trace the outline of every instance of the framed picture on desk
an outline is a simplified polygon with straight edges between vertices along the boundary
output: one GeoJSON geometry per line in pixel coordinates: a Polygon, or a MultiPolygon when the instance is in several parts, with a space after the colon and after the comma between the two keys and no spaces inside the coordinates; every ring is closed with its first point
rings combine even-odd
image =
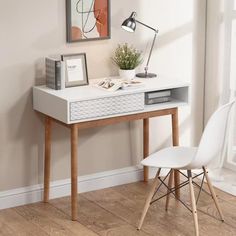
{"type": "Polygon", "coordinates": [[[62,55],[62,59],[65,63],[65,86],[66,88],[70,87],[86,85],[88,84],[88,76],[87,67],[86,54],[84,53],[81,53],[77,54],[72,54],[62,55]]]}

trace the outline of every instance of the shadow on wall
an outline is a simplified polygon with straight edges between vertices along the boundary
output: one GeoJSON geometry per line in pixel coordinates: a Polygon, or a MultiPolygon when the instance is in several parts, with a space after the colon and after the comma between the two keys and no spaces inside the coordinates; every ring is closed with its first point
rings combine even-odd
{"type": "MultiPolygon", "coordinates": [[[[131,147],[131,151],[132,165],[137,165],[143,158],[143,137],[142,139],[143,132],[143,128],[142,121],[133,121],[135,122],[130,122],[130,133],[131,147]]],[[[156,147],[151,153],[151,149],[149,154],[156,152],[161,149],[170,146],[172,146],[172,134],[171,134],[160,143],[158,148],[156,147]]],[[[186,132],[189,127],[190,121],[190,117],[189,117],[180,123],[179,127],[179,131],[182,135],[186,132]]],[[[158,129],[156,133],[156,136],[161,135],[161,133],[158,133],[158,129]]],[[[171,132],[171,130],[166,129],[166,132],[171,132]]],[[[150,130],[150,134],[152,131],[154,130],[150,130]]],[[[157,118],[154,119],[158,119],[158,116],[157,118]]]]}
{"type": "Polygon", "coordinates": [[[1,162],[3,162],[1,174],[4,178],[0,178],[5,182],[0,183],[4,188],[8,188],[6,184],[12,187],[18,187],[18,183],[24,182],[25,186],[31,185],[36,183],[38,179],[37,170],[37,135],[32,135],[32,131],[37,134],[37,123],[35,118],[35,114],[32,109],[32,85],[28,75],[31,65],[23,64],[16,64],[1,70],[1,74],[11,75],[9,82],[2,85],[5,90],[2,92],[5,105],[1,107],[5,126],[3,131],[1,134],[7,145],[3,149],[5,154],[2,158],[1,162]],[[8,174],[10,169],[14,174],[10,175],[8,174]],[[7,176],[7,182],[3,179],[7,176]],[[15,91],[12,93],[9,91],[15,91]],[[14,68],[14,71],[11,69],[14,68]],[[4,88],[5,84],[6,88],[4,88]]]}
{"type": "MultiPolygon", "coordinates": [[[[193,33],[193,25],[192,21],[182,25],[178,27],[177,27],[173,30],[160,35],[158,35],[156,43],[153,50],[153,54],[158,52],[159,49],[162,48],[187,35],[193,33]]],[[[132,163],[135,165],[140,162],[143,156],[143,152],[142,145],[143,147],[142,128],[142,122],[137,121],[132,123],[134,124],[130,124],[130,135],[131,143],[132,163]]],[[[179,129],[182,135],[183,134],[191,127],[189,127],[190,123],[190,117],[187,117],[186,119],[182,121],[179,125],[179,129]]],[[[172,136],[170,135],[160,143],[159,148],[163,148],[167,146],[171,146],[172,144],[172,136]]],[[[150,40],[144,42],[139,46],[142,48],[146,48],[146,45],[149,44],[152,39],[150,37],[150,40]]],[[[192,132],[191,133],[195,134],[197,129],[198,125],[194,125],[192,128],[192,132]]],[[[198,103],[194,100],[191,101],[191,106],[196,107],[195,103],[194,102],[198,103]]],[[[196,81],[195,84],[198,88],[198,81],[196,81]]],[[[150,48],[149,50],[148,48],[146,53],[149,53],[150,48]]],[[[144,59],[144,65],[146,62],[144,59]]],[[[168,129],[167,132],[171,132],[168,129]]],[[[147,56],[144,56],[145,59],[147,56]]],[[[150,128],[150,132],[151,134],[151,130],[150,128]]],[[[154,151],[157,151],[157,147],[156,150],[154,151]]],[[[140,66],[143,67],[143,65],[140,66]]],[[[193,47],[195,46],[194,44],[193,47]]],[[[199,139],[198,137],[197,140],[199,139]]]]}
{"type": "Polygon", "coordinates": [[[187,23],[175,28],[174,30],[170,31],[159,36],[158,39],[157,47],[162,48],[160,47],[164,47],[164,46],[174,42],[174,41],[187,35],[193,32],[193,23],[191,22],[187,22],[187,23]]]}
{"type": "MultiPolygon", "coordinates": [[[[221,9],[222,3],[229,0],[208,0],[207,19],[207,37],[206,48],[206,64],[205,87],[205,94],[207,94],[204,99],[205,99],[204,122],[204,126],[206,125],[208,120],[213,113],[217,108],[220,103],[222,93],[221,86],[228,83],[222,83],[220,82],[224,76],[228,77],[230,75],[223,75],[227,70],[223,72],[223,66],[227,65],[227,67],[231,65],[224,56],[224,51],[225,47],[224,42],[224,35],[225,31],[224,26],[224,11],[225,10],[221,9]]],[[[229,88],[223,88],[227,90],[229,88]]],[[[227,72],[230,73],[230,70],[227,72]]]]}
{"type": "MultiPolygon", "coordinates": [[[[191,22],[189,22],[187,23],[175,28],[174,30],[162,34],[158,34],[157,37],[156,42],[153,49],[153,53],[152,54],[158,53],[158,50],[164,47],[169,45],[175,41],[183,37],[192,33],[193,33],[193,23],[191,22]]],[[[141,66],[142,68],[146,63],[147,57],[149,53],[151,45],[152,39],[153,34],[150,34],[150,38],[148,40],[142,41],[139,45],[140,48],[143,49],[145,55],[144,56],[144,60],[141,66]]],[[[144,28],[144,30],[148,30],[146,29],[144,28]]]]}

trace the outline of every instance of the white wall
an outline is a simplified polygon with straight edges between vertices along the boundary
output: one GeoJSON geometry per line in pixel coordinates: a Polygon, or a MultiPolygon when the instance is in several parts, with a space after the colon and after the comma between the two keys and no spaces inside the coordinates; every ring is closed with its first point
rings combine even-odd
{"type": "Polygon", "coordinates": [[[210,116],[212,114],[219,104],[222,85],[221,83],[224,73],[223,69],[224,65],[224,51],[225,47],[224,40],[224,17],[223,19],[224,4],[225,0],[208,0],[207,13],[207,33],[206,50],[206,67],[205,90],[205,95],[206,93],[205,102],[205,124],[210,116]]]}
{"type": "MultiPolygon", "coordinates": [[[[111,0],[111,26],[112,31],[111,40],[97,41],[70,44],[66,44],[65,4],[65,0],[53,0],[47,1],[25,0],[19,1],[9,0],[0,2],[0,27],[1,31],[0,44],[0,75],[1,81],[0,92],[1,96],[0,103],[0,191],[35,184],[42,182],[43,146],[43,118],[32,110],[32,85],[44,83],[44,67],[43,58],[48,55],[58,53],[70,53],[87,52],[89,79],[117,74],[117,70],[112,64],[110,58],[117,44],[123,42],[131,43],[143,50],[146,57],[153,34],[145,28],[139,27],[134,35],[121,30],[120,24],[133,10],[137,11],[140,20],[159,28],[160,32],[151,63],[150,70],[159,74],[172,77],[179,77],[192,83],[191,115],[188,107],[180,109],[181,144],[191,144],[197,142],[202,129],[202,102],[203,94],[202,84],[203,80],[205,20],[205,0],[151,0],[147,1],[135,0],[111,0]]],[[[80,131],[79,136],[79,175],[81,175],[119,168],[136,164],[141,157],[142,150],[141,125],[139,121],[131,124],[125,123],[112,126],[80,131]],[[132,147],[138,147],[135,151],[132,147]]],[[[69,132],[55,124],[53,135],[52,161],[53,165],[52,176],[53,180],[69,178],[69,132]]],[[[170,145],[170,119],[168,117],[151,120],[151,151],[157,150],[161,146],[170,145]]]]}

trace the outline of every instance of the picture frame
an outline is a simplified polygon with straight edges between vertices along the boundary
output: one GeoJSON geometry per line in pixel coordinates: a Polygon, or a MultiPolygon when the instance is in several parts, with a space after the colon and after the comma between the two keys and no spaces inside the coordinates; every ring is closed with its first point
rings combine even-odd
{"type": "Polygon", "coordinates": [[[66,14],[67,42],[71,43],[74,42],[80,42],[94,40],[98,40],[109,39],[111,38],[110,21],[110,0],[66,0],[66,14]]]}
{"type": "Polygon", "coordinates": [[[65,86],[66,88],[71,87],[87,85],[89,84],[88,77],[87,65],[86,54],[84,53],[80,53],[76,54],[67,54],[61,55],[61,60],[65,62],[65,86]]]}

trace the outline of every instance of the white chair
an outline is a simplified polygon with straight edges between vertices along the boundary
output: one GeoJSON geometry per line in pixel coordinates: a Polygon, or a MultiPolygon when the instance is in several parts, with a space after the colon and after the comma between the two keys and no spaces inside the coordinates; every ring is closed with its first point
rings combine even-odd
{"type": "MultiPolygon", "coordinates": [[[[199,234],[198,221],[196,203],[194,192],[193,184],[196,184],[200,188],[197,202],[202,189],[204,178],[205,176],[211,194],[222,221],[224,221],[223,215],[218,203],[217,198],[209,178],[206,168],[210,161],[222,153],[226,140],[227,126],[230,112],[235,101],[234,101],[223,106],[216,111],[209,120],[203,134],[198,148],[196,147],[169,147],[152,154],[146,158],[141,163],[145,166],[154,167],[159,168],[150,191],[148,195],[138,227],[138,229],[141,229],[142,225],[150,204],[165,196],[166,196],[166,210],[168,209],[169,199],[169,195],[174,193],[176,187],[172,187],[173,177],[174,171],[177,171],[185,176],[187,180],[179,185],[177,188],[180,188],[188,184],[189,184],[191,203],[192,208],[190,209],[193,215],[196,236],[200,235],[199,234]],[[167,188],[167,194],[155,200],[154,197],[161,185],[165,185],[167,188]],[[168,168],[170,171],[163,181],[159,176],[161,168],[168,168]],[[203,169],[202,173],[196,176],[192,176],[192,169],[203,169]],[[203,174],[202,184],[198,185],[193,179],[203,174]],[[187,176],[182,173],[181,170],[187,170],[187,176]],[[169,176],[168,184],[165,184],[165,180],[169,176]],[[156,187],[160,181],[159,187],[156,187]]],[[[180,199],[176,199],[179,200],[188,208],[180,199]]]]}

